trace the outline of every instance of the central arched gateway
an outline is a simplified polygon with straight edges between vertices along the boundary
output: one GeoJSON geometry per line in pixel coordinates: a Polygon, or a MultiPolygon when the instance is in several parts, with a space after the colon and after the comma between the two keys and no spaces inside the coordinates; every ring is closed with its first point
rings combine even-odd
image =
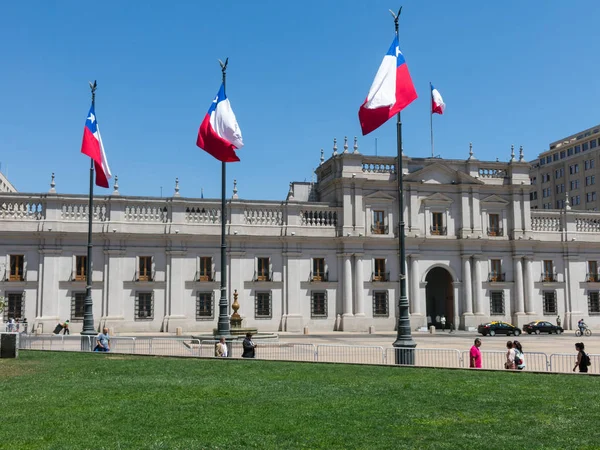
{"type": "Polygon", "coordinates": [[[426,311],[428,326],[434,325],[437,328],[443,328],[440,320],[443,315],[446,319],[445,329],[449,329],[455,315],[454,306],[454,292],[453,288],[452,277],[447,269],[440,267],[434,267],[428,273],[426,277],[426,311]]]}

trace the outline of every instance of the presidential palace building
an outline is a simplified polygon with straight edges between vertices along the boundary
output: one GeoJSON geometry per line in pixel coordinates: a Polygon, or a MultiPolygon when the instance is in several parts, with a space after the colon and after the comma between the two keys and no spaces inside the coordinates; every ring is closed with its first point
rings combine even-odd
{"type": "MultiPolygon", "coordinates": [[[[479,161],[471,151],[466,160],[403,157],[407,284],[412,329],[439,324],[441,316],[463,330],[493,319],[521,325],[536,319],[555,320],[560,315],[564,328],[572,328],[581,317],[593,328],[600,326],[600,311],[598,263],[600,256],[600,212],[571,209],[568,200],[562,209],[531,209],[531,163],[524,160],[522,150],[505,162],[479,161]]],[[[265,331],[367,331],[371,326],[378,331],[395,330],[399,284],[398,194],[396,157],[367,156],[346,149],[320,162],[314,183],[293,182],[284,201],[240,200],[235,192],[227,201],[227,288],[230,305],[237,291],[243,325],[265,331]]],[[[173,332],[180,326],[184,333],[213,331],[217,324],[220,278],[221,200],[184,198],[177,187],[172,198],[121,196],[116,185],[111,195],[95,197],[93,211],[93,250],[92,291],[95,328],[106,326],[118,332],[173,332]]],[[[85,292],[88,215],[88,196],[56,194],[53,181],[49,193],[22,194],[0,173],[0,294],[5,300],[3,319],[26,319],[32,328],[50,333],[58,321],[70,320],[73,332],[81,330],[85,292]]]]}

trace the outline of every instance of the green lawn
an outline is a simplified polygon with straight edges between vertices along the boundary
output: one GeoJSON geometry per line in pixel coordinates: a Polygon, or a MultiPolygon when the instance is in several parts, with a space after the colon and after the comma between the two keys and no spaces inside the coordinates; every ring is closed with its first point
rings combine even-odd
{"type": "Polygon", "coordinates": [[[21,351],[19,360],[0,359],[0,448],[100,449],[287,448],[570,448],[598,448],[600,444],[600,377],[430,369],[266,362],[258,361],[181,359],[116,355],[21,351]]]}

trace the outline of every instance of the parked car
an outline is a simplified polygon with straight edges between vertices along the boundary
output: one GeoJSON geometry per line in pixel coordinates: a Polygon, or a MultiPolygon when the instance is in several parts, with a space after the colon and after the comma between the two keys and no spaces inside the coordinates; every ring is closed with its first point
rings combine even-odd
{"type": "Polygon", "coordinates": [[[523,330],[529,334],[536,333],[534,334],[547,333],[551,334],[553,333],[560,334],[564,331],[562,327],[553,324],[547,321],[540,320],[534,321],[527,324],[523,326],[523,330]]]}
{"type": "Polygon", "coordinates": [[[484,336],[488,335],[493,336],[497,334],[501,334],[519,336],[521,333],[521,329],[508,323],[500,321],[494,321],[479,325],[478,332],[484,336]]]}

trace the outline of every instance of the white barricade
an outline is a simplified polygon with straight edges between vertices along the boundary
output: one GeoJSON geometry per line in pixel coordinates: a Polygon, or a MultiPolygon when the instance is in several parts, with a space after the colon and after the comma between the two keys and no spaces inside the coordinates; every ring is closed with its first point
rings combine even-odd
{"type": "MultiPolygon", "coordinates": [[[[114,353],[121,353],[136,354],[136,337],[110,337],[110,351],[114,353]]],[[[92,337],[94,348],[96,344],[96,337],[92,337]]]]}
{"type": "Polygon", "coordinates": [[[198,356],[198,349],[200,342],[198,339],[186,338],[151,338],[151,345],[150,354],[154,355],[171,356],[198,356]]]}
{"type": "MultiPolygon", "coordinates": [[[[461,356],[460,351],[452,349],[428,349],[416,348],[412,350],[414,357],[414,365],[418,366],[435,367],[450,367],[457,368],[461,367],[461,356]]],[[[399,348],[386,348],[386,364],[391,365],[396,365],[396,352],[399,348]]]]}
{"type": "MultiPolygon", "coordinates": [[[[575,367],[577,359],[577,352],[572,354],[554,354],[550,355],[550,370],[553,372],[566,373],[573,372],[573,368],[575,367]]],[[[588,373],[596,374],[600,374],[600,355],[594,354],[588,354],[591,364],[588,368],[588,373]]],[[[579,372],[578,367],[574,372],[579,372]]]]}
{"type": "Polygon", "coordinates": [[[320,344],[317,347],[315,360],[319,362],[333,362],[348,363],[371,364],[385,364],[385,353],[383,347],[375,346],[358,346],[342,345],[320,344]]]}
{"type": "MultiPolygon", "coordinates": [[[[506,351],[481,351],[482,361],[482,368],[487,369],[493,369],[498,370],[505,369],[506,355],[506,351]]],[[[462,351],[462,367],[467,368],[470,366],[470,351],[462,351]]]]}

